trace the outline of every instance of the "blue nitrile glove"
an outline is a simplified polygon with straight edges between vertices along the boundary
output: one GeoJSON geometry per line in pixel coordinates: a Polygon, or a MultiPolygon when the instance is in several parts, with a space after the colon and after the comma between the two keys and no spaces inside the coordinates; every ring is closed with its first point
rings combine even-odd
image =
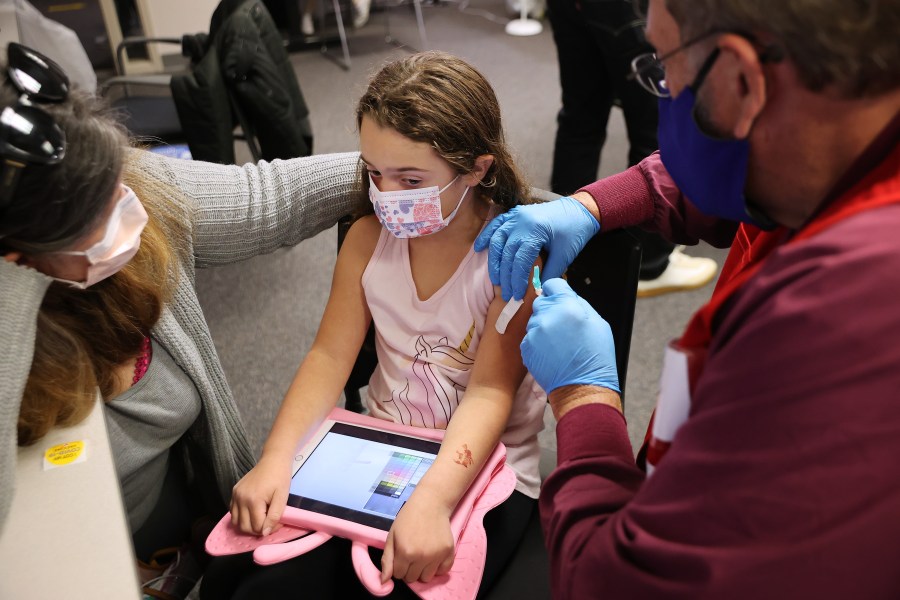
{"type": "Polygon", "coordinates": [[[581,203],[570,197],[564,197],[557,200],[538,204],[517,206],[493,219],[476,239],[474,246],[476,251],[482,251],[489,246],[489,272],[492,283],[501,286],[503,299],[523,298],[530,280],[531,271],[541,249],[545,246],[550,254],[542,269],[542,275],[547,279],[561,276],[565,270],[587,243],[600,229],[599,223],[581,203]]]}
{"type": "Polygon", "coordinates": [[[533,313],[527,325],[527,332],[520,346],[523,363],[547,394],[559,387],[576,384],[601,386],[619,392],[619,388],[614,343],[610,327],[593,309],[588,302],[577,295],[563,279],[553,279],[544,283],[542,294],[533,302],[533,313]]]}

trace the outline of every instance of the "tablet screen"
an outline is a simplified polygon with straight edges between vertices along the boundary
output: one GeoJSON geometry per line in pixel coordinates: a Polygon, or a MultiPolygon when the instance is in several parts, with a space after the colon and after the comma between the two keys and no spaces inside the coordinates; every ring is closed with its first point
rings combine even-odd
{"type": "Polygon", "coordinates": [[[335,422],[311,452],[292,478],[287,505],[344,519],[386,531],[390,529],[395,517],[437,455],[441,444],[398,434],[335,422]]]}

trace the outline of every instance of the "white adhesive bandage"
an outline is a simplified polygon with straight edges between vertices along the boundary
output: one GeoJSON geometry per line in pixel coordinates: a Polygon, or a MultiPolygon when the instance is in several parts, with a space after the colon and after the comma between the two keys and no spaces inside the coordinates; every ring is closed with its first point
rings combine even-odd
{"type": "Polygon", "coordinates": [[[499,315],[495,324],[495,327],[498,333],[504,334],[512,317],[514,316],[524,302],[524,298],[518,300],[512,299],[508,302],[499,315]]]}

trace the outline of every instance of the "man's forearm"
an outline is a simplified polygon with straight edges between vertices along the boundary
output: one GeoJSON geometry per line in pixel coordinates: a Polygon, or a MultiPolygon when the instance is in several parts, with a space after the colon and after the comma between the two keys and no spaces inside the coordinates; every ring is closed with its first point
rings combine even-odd
{"type": "Polygon", "coordinates": [[[598,223],[602,225],[598,206],[594,198],[587,192],[583,191],[580,191],[570,196],[584,206],[597,221],[598,223]]]}
{"type": "Polygon", "coordinates": [[[620,395],[616,392],[604,387],[588,385],[568,385],[553,390],[549,395],[549,401],[554,415],[558,422],[567,412],[577,407],[588,404],[605,404],[616,409],[621,413],[623,409],[620,395]]]}

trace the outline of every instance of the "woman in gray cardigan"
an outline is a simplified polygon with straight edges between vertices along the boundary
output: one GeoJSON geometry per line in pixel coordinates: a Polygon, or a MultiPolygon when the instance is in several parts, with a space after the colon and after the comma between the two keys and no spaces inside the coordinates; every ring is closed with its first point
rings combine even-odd
{"type": "MultiPolygon", "coordinates": [[[[218,517],[226,512],[233,484],[255,463],[194,289],[194,269],[236,262],[294,244],[329,227],[352,208],[358,196],[357,153],[318,156],[238,167],[169,159],[145,151],[128,149],[125,134],[90,98],[73,92],[62,103],[38,105],[64,133],[64,159],[23,160],[3,142],[0,155],[7,162],[0,169],[0,304],[0,438],[7,447],[0,453],[0,529],[6,517],[14,489],[15,444],[34,443],[52,426],[76,423],[91,411],[99,388],[138,558],[183,532],[191,517],[203,513],[218,517]]],[[[0,110],[7,108],[30,114],[8,86],[0,86],[0,110]]]]}

